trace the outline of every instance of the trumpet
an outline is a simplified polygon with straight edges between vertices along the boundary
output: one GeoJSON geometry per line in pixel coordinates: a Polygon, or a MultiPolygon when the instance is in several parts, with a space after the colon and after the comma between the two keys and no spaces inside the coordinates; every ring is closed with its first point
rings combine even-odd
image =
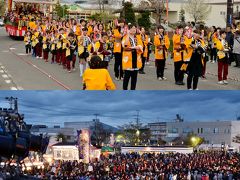
{"type": "Polygon", "coordinates": [[[200,54],[202,54],[206,52],[207,46],[203,46],[200,40],[193,40],[196,42],[194,44],[197,46],[193,48],[196,50],[194,51],[200,54]]]}
{"type": "Polygon", "coordinates": [[[230,50],[230,48],[228,43],[225,39],[224,41],[224,45],[223,43],[224,47],[224,51],[226,52],[229,52],[230,50]]]}
{"type": "Polygon", "coordinates": [[[181,50],[185,50],[186,49],[185,40],[183,35],[181,35],[180,40],[180,44],[181,50]]]}

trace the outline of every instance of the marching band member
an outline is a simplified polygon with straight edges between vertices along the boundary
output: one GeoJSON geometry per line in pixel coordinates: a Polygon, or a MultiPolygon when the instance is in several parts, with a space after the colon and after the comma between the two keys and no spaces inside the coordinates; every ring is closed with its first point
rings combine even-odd
{"type": "Polygon", "coordinates": [[[80,73],[80,77],[82,77],[86,68],[88,59],[90,54],[89,53],[89,46],[91,46],[91,41],[89,37],[88,38],[87,33],[88,29],[87,28],[83,28],[82,31],[84,33],[80,36],[78,36],[78,51],[79,61],[80,73]]]}
{"type": "Polygon", "coordinates": [[[228,72],[228,61],[230,48],[226,40],[226,32],[222,30],[220,32],[220,38],[217,42],[217,47],[218,53],[217,51],[218,59],[218,84],[222,85],[224,84],[228,84],[227,80],[228,72]]]}
{"type": "Polygon", "coordinates": [[[187,67],[187,72],[188,76],[187,81],[187,86],[188,90],[197,90],[198,83],[199,77],[203,76],[202,75],[203,67],[204,63],[203,61],[204,59],[203,54],[204,54],[206,50],[206,46],[204,42],[204,40],[202,40],[200,36],[201,34],[199,30],[194,30],[193,34],[193,38],[190,47],[191,47],[191,51],[189,48],[190,54],[191,52],[191,57],[187,67]]]}
{"type": "Polygon", "coordinates": [[[204,59],[203,62],[204,63],[203,66],[202,76],[200,76],[204,79],[206,79],[206,75],[207,63],[209,60],[208,49],[209,51],[209,46],[207,38],[207,36],[205,36],[206,33],[204,29],[201,31],[201,38],[204,42],[205,46],[205,51],[203,55],[204,58],[202,59],[204,59]]]}
{"type": "Polygon", "coordinates": [[[89,63],[90,69],[87,69],[84,73],[83,78],[84,90],[115,90],[116,88],[107,69],[105,67],[104,68],[102,63],[105,62],[98,56],[92,56],[90,61],[89,63]]]}
{"type": "Polygon", "coordinates": [[[184,74],[182,70],[181,70],[184,60],[184,54],[186,51],[186,44],[185,37],[183,33],[183,27],[181,26],[179,26],[177,32],[177,34],[174,34],[173,39],[173,54],[174,66],[174,70],[175,84],[180,85],[184,85],[183,78],[184,80],[184,74]]]}
{"type": "Polygon", "coordinates": [[[102,40],[100,41],[102,49],[101,55],[103,56],[103,61],[104,61],[108,62],[109,60],[108,61],[110,54],[111,56],[111,51],[110,51],[108,46],[109,46],[108,40],[108,36],[106,32],[103,32],[102,35],[102,40]]]}
{"type": "Polygon", "coordinates": [[[142,62],[142,67],[139,71],[140,74],[145,74],[144,69],[147,57],[148,57],[148,46],[149,40],[148,35],[147,35],[144,27],[142,27],[140,33],[141,38],[143,46],[142,62]]]}
{"type": "Polygon", "coordinates": [[[71,72],[71,70],[74,69],[74,59],[75,54],[74,54],[76,50],[77,44],[76,45],[76,40],[74,39],[74,35],[75,34],[71,33],[68,35],[68,39],[66,47],[67,47],[66,51],[67,65],[67,69],[70,74],[71,72]]]}
{"type": "Polygon", "coordinates": [[[157,33],[154,37],[155,54],[155,58],[156,72],[158,80],[166,80],[166,77],[164,77],[164,72],[166,60],[168,56],[168,50],[170,46],[170,41],[168,35],[166,35],[164,31],[164,27],[163,26],[159,26],[158,28],[158,32],[157,33]]]}
{"type": "Polygon", "coordinates": [[[42,32],[41,25],[39,24],[37,32],[35,33],[35,37],[36,36],[38,40],[37,39],[36,50],[36,58],[42,58],[42,39],[43,41],[42,32]]]}
{"type": "Polygon", "coordinates": [[[31,54],[31,32],[29,31],[28,30],[24,37],[25,47],[27,56],[29,54],[31,54]]]}
{"type": "Polygon", "coordinates": [[[60,66],[62,62],[62,51],[63,37],[63,28],[61,28],[60,27],[59,32],[57,36],[56,52],[56,64],[57,62],[60,66]]]}
{"type": "Polygon", "coordinates": [[[131,77],[131,90],[135,90],[136,88],[137,79],[138,71],[142,66],[141,53],[142,55],[143,51],[142,43],[136,36],[136,26],[132,25],[129,25],[129,33],[123,37],[122,44],[123,50],[122,65],[124,72],[123,86],[123,90],[127,90],[128,88],[128,84],[131,77]]]}
{"type": "Polygon", "coordinates": [[[31,39],[32,43],[32,48],[33,52],[32,53],[32,57],[36,57],[37,53],[36,50],[36,46],[38,42],[38,37],[37,39],[38,33],[35,31],[33,34],[31,39]]]}
{"type": "Polygon", "coordinates": [[[43,59],[46,61],[44,62],[48,62],[49,48],[49,37],[48,30],[45,34],[44,32],[43,39],[43,59]]]}
{"type": "Polygon", "coordinates": [[[122,61],[122,48],[121,43],[123,35],[123,31],[124,23],[123,21],[118,22],[120,23],[116,22],[116,28],[115,28],[113,33],[114,41],[114,47],[113,51],[115,59],[114,69],[115,75],[115,79],[117,80],[121,80],[123,78],[122,61]]]}
{"type": "Polygon", "coordinates": [[[67,44],[67,35],[65,32],[62,36],[62,48],[61,61],[62,59],[61,63],[63,67],[63,69],[66,69],[66,50],[67,46],[66,48],[67,44]]]}
{"type": "Polygon", "coordinates": [[[52,61],[51,62],[52,64],[55,63],[56,59],[56,48],[57,40],[57,36],[55,31],[52,31],[52,33],[50,43],[50,47],[52,48],[50,48],[52,55],[52,61]]]}

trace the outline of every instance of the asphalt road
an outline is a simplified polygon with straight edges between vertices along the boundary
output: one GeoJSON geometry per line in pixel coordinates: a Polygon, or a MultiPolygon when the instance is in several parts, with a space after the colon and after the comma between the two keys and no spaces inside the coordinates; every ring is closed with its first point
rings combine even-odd
{"type": "MultiPolygon", "coordinates": [[[[74,90],[82,90],[82,80],[79,76],[79,68],[77,68],[75,72],[69,73],[60,66],[56,64],[46,63],[41,59],[34,59],[30,56],[25,55],[24,52],[25,51],[23,42],[18,40],[14,40],[8,37],[3,28],[0,28],[0,89],[3,90],[74,90]]],[[[140,90],[186,90],[186,86],[178,86],[174,84],[173,69],[173,62],[169,59],[167,62],[165,73],[165,77],[167,77],[167,81],[158,81],[155,74],[155,67],[153,62],[146,66],[145,70],[146,74],[144,75],[139,74],[138,78],[137,89],[140,90]]],[[[240,68],[229,66],[229,85],[217,85],[217,64],[207,63],[207,79],[199,81],[199,90],[240,90],[240,68]]],[[[122,81],[114,81],[117,87],[120,91],[122,88],[122,81]]],[[[112,77],[114,77],[113,72],[113,62],[111,62],[109,68],[112,77]]]]}

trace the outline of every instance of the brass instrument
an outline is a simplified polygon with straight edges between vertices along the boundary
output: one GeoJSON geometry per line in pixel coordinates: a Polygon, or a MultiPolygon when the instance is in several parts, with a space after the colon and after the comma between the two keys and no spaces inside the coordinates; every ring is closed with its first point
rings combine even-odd
{"type": "Polygon", "coordinates": [[[185,40],[183,35],[182,34],[180,38],[180,42],[181,50],[182,50],[186,49],[185,40]]]}
{"type": "Polygon", "coordinates": [[[224,51],[226,52],[229,52],[230,50],[230,48],[228,43],[225,39],[224,41],[224,45],[223,43],[224,47],[224,51]]]}
{"type": "Polygon", "coordinates": [[[165,46],[165,36],[164,35],[160,35],[160,44],[163,46],[165,46]]]}

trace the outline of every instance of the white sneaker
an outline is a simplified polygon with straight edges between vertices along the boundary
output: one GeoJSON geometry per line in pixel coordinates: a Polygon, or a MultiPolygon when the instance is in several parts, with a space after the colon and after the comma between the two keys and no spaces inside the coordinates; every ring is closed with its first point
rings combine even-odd
{"type": "Polygon", "coordinates": [[[167,80],[167,78],[166,77],[162,77],[163,80],[167,80]]]}
{"type": "Polygon", "coordinates": [[[121,80],[119,78],[115,77],[115,80],[117,81],[121,80]]]}
{"type": "Polygon", "coordinates": [[[227,80],[223,80],[224,85],[225,84],[228,84],[228,81],[227,80]]]}
{"type": "Polygon", "coordinates": [[[39,59],[39,56],[36,56],[37,59],[39,59]]]}
{"type": "Polygon", "coordinates": [[[161,81],[164,79],[160,77],[159,76],[158,80],[161,81]]]}
{"type": "Polygon", "coordinates": [[[187,89],[190,91],[194,90],[190,88],[191,89],[187,89]]]}
{"type": "Polygon", "coordinates": [[[223,85],[225,83],[223,81],[219,81],[218,84],[223,85]]]}

